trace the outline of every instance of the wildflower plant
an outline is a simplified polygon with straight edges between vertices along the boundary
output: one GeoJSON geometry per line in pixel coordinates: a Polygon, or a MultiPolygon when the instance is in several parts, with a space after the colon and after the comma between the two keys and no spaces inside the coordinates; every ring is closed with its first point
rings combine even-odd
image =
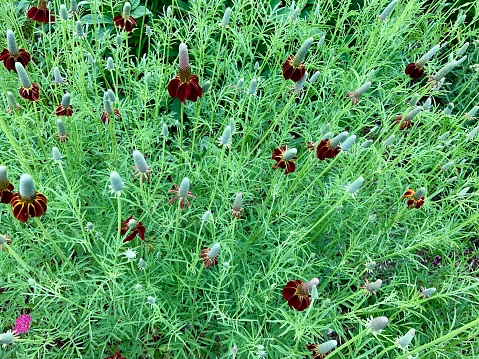
{"type": "Polygon", "coordinates": [[[0,357],[61,359],[66,358],[299,358],[388,357],[402,359],[417,356],[453,358],[474,356],[479,340],[477,229],[479,223],[477,91],[479,55],[477,4],[434,0],[333,3],[326,1],[160,1],[7,1],[0,3],[0,102],[0,263],[2,323],[0,357]]]}

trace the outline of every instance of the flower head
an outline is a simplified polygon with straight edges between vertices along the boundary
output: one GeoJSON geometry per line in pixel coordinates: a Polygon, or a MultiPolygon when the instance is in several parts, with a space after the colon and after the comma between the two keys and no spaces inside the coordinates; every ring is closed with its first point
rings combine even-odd
{"type": "Polygon", "coordinates": [[[21,84],[19,92],[21,96],[25,99],[32,101],[38,101],[39,97],[40,89],[38,85],[30,81],[27,73],[23,66],[20,62],[16,62],[15,65],[21,84]]]}
{"type": "Polygon", "coordinates": [[[408,346],[409,346],[413,339],[416,331],[415,329],[410,329],[406,334],[396,339],[396,343],[401,349],[406,350],[408,346]]]}
{"type": "Polygon", "coordinates": [[[376,295],[376,292],[380,289],[382,285],[382,281],[381,279],[377,279],[376,281],[370,283],[367,278],[364,286],[360,286],[361,289],[365,289],[365,295],[369,295],[372,294],[376,295]]]}
{"type": "Polygon", "coordinates": [[[12,92],[8,91],[7,93],[7,97],[9,105],[8,109],[7,107],[7,112],[12,115],[13,111],[18,112],[20,112],[21,108],[22,108],[17,102],[12,92]]]}
{"type": "Polygon", "coordinates": [[[354,91],[350,91],[347,93],[347,97],[351,98],[352,104],[356,105],[357,103],[358,105],[361,95],[367,91],[371,85],[371,82],[366,82],[360,87],[354,91]]]}
{"type": "Polygon", "coordinates": [[[189,62],[188,51],[186,44],[181,43],[179,47],[179,68],[178,75],[169,82],[168,87],[168,91],[171,97],[177,98],[186,105],[186,99],[195,102],[197,101],[198,97],[201,97],[203,93],[202,89],[199,85],[199,79],[197,75],[191,74],[191,70],[189,62]]]}
{"type": "Polygon", "coordinates": [[[133,157],[135,165],[133,168],[135,171],[132,176],[134,179],[139,173],[140,175],[140,181],[143,183],[146,179],[146,183],[150,181],[150,174],[152,170],[149,168],[143,155],[140,151],[134,149],[133,153],[133,157]]]}
{"type": "Polygon", "coordinates": [[[288,282],[282,291],[283,298],[287,301],[289,306],[299,311],[302,311],[307,308],[310,304],[310,296],[311,290],[313,285],[316,286],[320,283],[318,278],[314,278],[309,281],[304,283],[299,279],[288,282]]]}
{"type": "Polygon", "coordinates": [[[206,269],[210,267],[215,266],[218,264],[218,259],[217,257],[220,250],[220,245],[219,243],[215,243],[212,247],[212,248],[203,249],[201,254],[200,257],[202,260],[206,269]]]}
{"type": "Polygon", "coordinates": [[[221,137],[218,138],[219,145],[221,146],[225,146],[226,148],[230,148],[232,143],[231,138],[232,132],[232,128],[229,124],[228,126],[226,126],[221,137]]]}
{"type": "Polygon", "coordinates": [[[303,44],[300,48],[295,56],[291,56],[283,63],[282,68],[283,76],[286,80],[290,79],[294,82],[298,81],[305,75],[306,69],[303,63],[307,52],[311,46],[314,40],[311,36],[303,44]]]}
{"type": "Polygon", "coordinates": [[[379,332],[383,329],[388,325],[388,318],[384,316],[382,316],[374,318],[371,316],[372,317],[367,320],[366,326],[371,329],[371,331],[375,332],[379,332]]]}
{"type": "Polygon", "coordinates": [[[295,148],[288,149],[287,145],[274,149],[271,159],[277,162],[272,168],[277,169],[275,168],[280,168],[285,169],[284,175],[295,171],[295,165],[294,161],[297,157],[297,149],[295,148]]]}
{"type": "Polygon", "coordinates": [[[56,117],[57,116],[72,116],[73,111],[72,106],[70,103],[71,97],[71,96],[68,92],[63,95],[61,103],[58,106],[55,112],[56,117]]]}
{"type": "Polygon", "coordinates": [[[22,48],[18,49],[14,33],[10,30],[7,30],[7,48],[4,48],[0,55],[0,61],[3,61],[5,68],[9,71],[17,71],[15,67],[15,63],[18,62],[25,66],[30,62],[31,58],[30,54],[22,48]]]}
{"type": "Polygon", "coordinates": [[[10,203],[11,198],[13,197],[13,193],[10,191],[13,191],[14,187],[10,182],[7,176],[7,168],[4,166],[0,166],[0,203],[10,203]]]}
{"type": "Polygon", "coordinates": [[[132,32],[133,28],[133,27],[137,27],[137,23],[135,19],[130,15],[131,9],[131,5],[129,2],[125,2],[123,9],[122,15],[115,16],[112,20],[118,28],[123,29],[128,32],[132,32]]]}
{"type": "Polygon", "coordinates": [[[232,204],[231,216],[234,218],[240,219],[241,215],[244,211],[244,210],[242,207],[242,194],[241,192],[237,192],[233,205],[232,204]]]}
{"type": "Polygon", "coordinates": [[[53,22],[54,20],[54,16],[50,14],[50,12],[47,8],[48,1],[46,0],[39,0],[37,6],[35,7],[30,8],[27,12],[27,17],[35,21],[42,23],[46,23],[53,22]]]}
{"type": "Polygon", "coordinates": [[[307,344],[307,349],[311,351],[313,359],[321,359],[327,356],[337,345],[337,341],[335,340],[330,340],[321,344],[307,344]]]}
{"type": "Polygon", "coordinates": [[[121,178],[119,174],[115,171],[112,171],[110,174],[110,183],[111,193],[119,196],[121,193],[121,191],[124,187],[124,183],[121,178]]]}
{"type": "Polygon", "coordinates": [[[25,315],[20,315],[16,320],[15,325],[13,331],[15,334],[19,334],[26,333],[28,332],[30,328],[30,324],[32,320],[31,316],[28,314],[23,314],[25,315]]]}
{"type": "Polygon", "coordinates": [[[69,137],[68,133],[67,133],[63,122],[61,119],[57,119],[57,127],[58,133],[57,131],[56,137],[59,142],[68,142],[69,137]]]}
{"type": "Polygon", "coordinates": [[[137,222],[134,218],[133,220],[133,216],[129,216],[125,221],[121,222],[121,226],[120,231],[121,235],[125,235],[125,234],[129,233],[123,241],[123,242],[127,242],[132,240],[133,239],[134,239],[137,234],[143,241],[145,238],[145,228],[142,222],[137,222]]]}
{"type": "Polygon", "coordinates": [[[348,135],[348,131],[344,131],[331,139],[327,138],[320,141],[321,142],[317,145],[313,142],[308,142],[306,147],[312,150],[316,148],[316,157],[320,160],[324,160],[327,158],[333,158],[341,151],[340,144],[342,142],[346,139],[348,135]]]}
{"type": "Polygon", "coordinates": [[[31,217],[40,217],[47,211],[47,200],[45,196],[35,190],[35,186],[32,177],[27,174],[23,174],[20,179],[19,190],[18,192],[14,194],[10,202],[13,209],[13,215],[19,220],[24,223],[31,217]]]}
{"type": "Polygon", "coordinates": [[[7,332],[0,334],[0,343],[4,349],[8,344],[12,344],[13,342],[16,338],[11,330],[8,330],[7,332]]]}
{"type": "Polygon", "coordinates": [[[129,248],[123,253],[126,259],[127,257],[129,263],[130,259],[131,260],[135,259],[136,257],[137,252],[133,250],[130,248],[129,248]]]}
{"type": "Polygon", "coordinates": [[[419,295],[425,298],[430,297],[436,292],[436,288],[435,287],[427,288],[421,287],[421,292],[419,292],[419,295]]]}
{"type": "Polygon", "coordinates": [[[424,75],[424,67],[427,61],[429,61],[436,52],[440,49],[440,45],[436,45],[431,49],[415,63],[411,63],[406,66],[405,70],[405,74],[415,80],[423,77],[424,75]]]}
{"type": "Polygon", "coordinates": [[[174,189],[168,191],[171,193],[174,193],[178,195],[174,197],[169,201],[170,204],[174,202],[178,199],[180,199],[179,204],[181,210],[185,209],[184,208],[184,206],[185,202],[189,209],[190,205],[190,204],[188,200],[188,197],[192,198],[196,198],[189,189],[190,182],[188,178],[186,176],[182,181],[179,188],[177,184],[174,185],[174,189]]]}
{"type": "Polygon", "coordinates": [[[409,209],[410,208],[414,208],[418,209],[419,208],[424,204],[424,199],[425,189],[426,188],[422,187],[415,191],[412,189],[408,189],[401,198],[402,199],[408,199],[407,204],[409,209]]]}

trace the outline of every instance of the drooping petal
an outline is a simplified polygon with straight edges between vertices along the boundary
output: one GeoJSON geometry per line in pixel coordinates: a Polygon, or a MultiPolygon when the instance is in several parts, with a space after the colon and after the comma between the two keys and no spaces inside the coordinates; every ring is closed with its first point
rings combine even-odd
{"type": "Polygon", "coordinates": [[[169,82],[168,87],[168,91],[171,97],[176,98],[177,96],[177,90],[181,82],[178,76],[177,76],[169,82]]]}
{"type": "Polygon", "coordinates": [[[186,104],[186,98],[190,95],[191,91],[190,85],[189,84],[185,82],[186,83],[180,83],[180,84],[177,89],[176,93],[176,97],[182,102],[185,104],[186,104]]]}

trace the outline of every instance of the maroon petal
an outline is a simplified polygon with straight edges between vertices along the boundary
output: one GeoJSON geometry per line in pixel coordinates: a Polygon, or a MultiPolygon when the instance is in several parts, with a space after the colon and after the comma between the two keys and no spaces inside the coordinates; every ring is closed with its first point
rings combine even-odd
{"type": "Polygon", "coordinates": [[[177,90],[181,82],[179,78],[177,77],[176,77],[170,81],[168,85],[168,91],[171,97],[176,98],[177,96],[177,90]]]}
{"type": "Polygon", "coordinates": [[[186,98],[190,95],[191,91],[190,85],[188,83],[184,82],[179,85],[176,93],[179,100],[185,104],[186,104],[186,98]]]}

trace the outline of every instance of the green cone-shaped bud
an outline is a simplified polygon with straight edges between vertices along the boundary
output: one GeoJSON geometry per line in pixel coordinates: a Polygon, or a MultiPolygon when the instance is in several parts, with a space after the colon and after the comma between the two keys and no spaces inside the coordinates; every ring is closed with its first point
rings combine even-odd
{"type": "Polygon", "coordinates": [[[19,189],[19,195],[23,198],[34,198],[35,196],[35,186],[32,177],[28,174],[22,174],[20,178],[19,189]]]}

